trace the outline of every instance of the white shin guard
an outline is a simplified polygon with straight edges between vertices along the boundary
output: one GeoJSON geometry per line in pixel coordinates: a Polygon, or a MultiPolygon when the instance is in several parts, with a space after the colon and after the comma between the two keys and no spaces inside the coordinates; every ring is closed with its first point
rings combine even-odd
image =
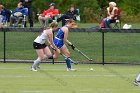
{"type": "Polygon", "coordinates": [[[32,66],[33,68],[37,68],[35,67],[39,66],[40,61],[41,62],[40,58],[39,58],[35,60],[32,66]]]}
{"type": "Polygon", "coordinates": [[[139,74],[136,79],[136,81],[140,81],[140,74],[139,74]]]}

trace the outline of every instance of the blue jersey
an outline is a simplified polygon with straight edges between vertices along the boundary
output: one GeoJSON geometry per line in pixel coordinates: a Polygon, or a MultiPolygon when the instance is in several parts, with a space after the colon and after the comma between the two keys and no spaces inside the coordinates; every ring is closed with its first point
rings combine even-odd
{"type": "Polygon", "coordinates": [[[58,30],[58,32],[56,36],[58,38],[62,40],[64,39],[64,33],[61,28],[58,30]]]}
{"type": "MultiPolygon", "coordinates": [[[[59,49],[64,45],[64,31],[63,33],[62,29],[61,27],[58,31],[57,35],[55,36],[54,41],[55,46],[59,49]]],[[[66,27],[66,26],[65,25],[65,27],[66,27]]]]}

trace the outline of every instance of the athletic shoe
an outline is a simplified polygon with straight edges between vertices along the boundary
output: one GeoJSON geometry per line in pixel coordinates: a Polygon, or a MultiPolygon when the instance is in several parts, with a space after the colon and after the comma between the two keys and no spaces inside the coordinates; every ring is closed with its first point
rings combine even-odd
{"type": "Polygon", "coordinates": [[[31,68],[32,71],[37,71],[37,69],[32,67],[31,68]]]}
{"type": "Polygon", "coordinates": [[[76,71],[76,69],[73,69],[67,68],[67,71],[76,71]]]}
{"type": "Polygon", "coordinates": [[[133,83],[135,84],[133,85],[140,86],[140,81],[136,81],[136,79],[133,83]]]}

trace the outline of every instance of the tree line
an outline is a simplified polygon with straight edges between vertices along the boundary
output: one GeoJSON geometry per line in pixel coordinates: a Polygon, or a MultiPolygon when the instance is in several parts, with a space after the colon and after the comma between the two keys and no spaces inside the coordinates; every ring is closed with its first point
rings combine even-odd
{"type": "MultiPolygon", "coordinates": [[[[62,14],[66,12],[68,8],[71,4],[75,4],[76,6],[80,11],[81,21],[84,22],[100,22],[101,15],[105,15],[106,8],[108,7],[108,3],[111,1],[112,1],[116,2],[118,7],[121,9],[122,17],[123,19],[124,17],[124,21],[130,19],[132,19],[128,21],[136,22],[140,20],[140,0],[33,0],[32,5],[33,3],[33,16],[37,21],[37,15],[38,13],[42,13],[45,10],[49,8],[49,4],[52,2],[56,3],[56,6],[60,13],[62,14]],[[127,19],[125,20],[125,18],[129,18],[127,19]]],[[[10,10],[12,10],[16,7],[19,0],[0,0],[0,1],[4,6],[10,10]]]]}

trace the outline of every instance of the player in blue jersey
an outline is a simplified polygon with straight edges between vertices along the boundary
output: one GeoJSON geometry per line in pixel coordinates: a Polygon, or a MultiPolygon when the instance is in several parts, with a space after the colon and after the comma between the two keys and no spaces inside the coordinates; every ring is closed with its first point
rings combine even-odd
{"type": "MultiPolygon", "coordinates": [[[[65,44],[65,43],[72,47],[73,50],[75,48],[73,44],[67,39],[69,31],[69,27],[70,28],[78,27],[76,26],[76,22],[74,20],[70,19],[71,20],[68,20],[65,26],[61,27],[58,31],[58,32],[55,37],[54,40],[54,42],[55,46],[67,57],[65,59],[67,67],[67,71],[75,71],[75,69],[72,69],[71,62],[69,59],[70,58],[70,54],[69,50],[68,50],[66,45],[65,44]]],[[[60,55],[57,53],[56,56],[57,57],[60,55]]]]}

